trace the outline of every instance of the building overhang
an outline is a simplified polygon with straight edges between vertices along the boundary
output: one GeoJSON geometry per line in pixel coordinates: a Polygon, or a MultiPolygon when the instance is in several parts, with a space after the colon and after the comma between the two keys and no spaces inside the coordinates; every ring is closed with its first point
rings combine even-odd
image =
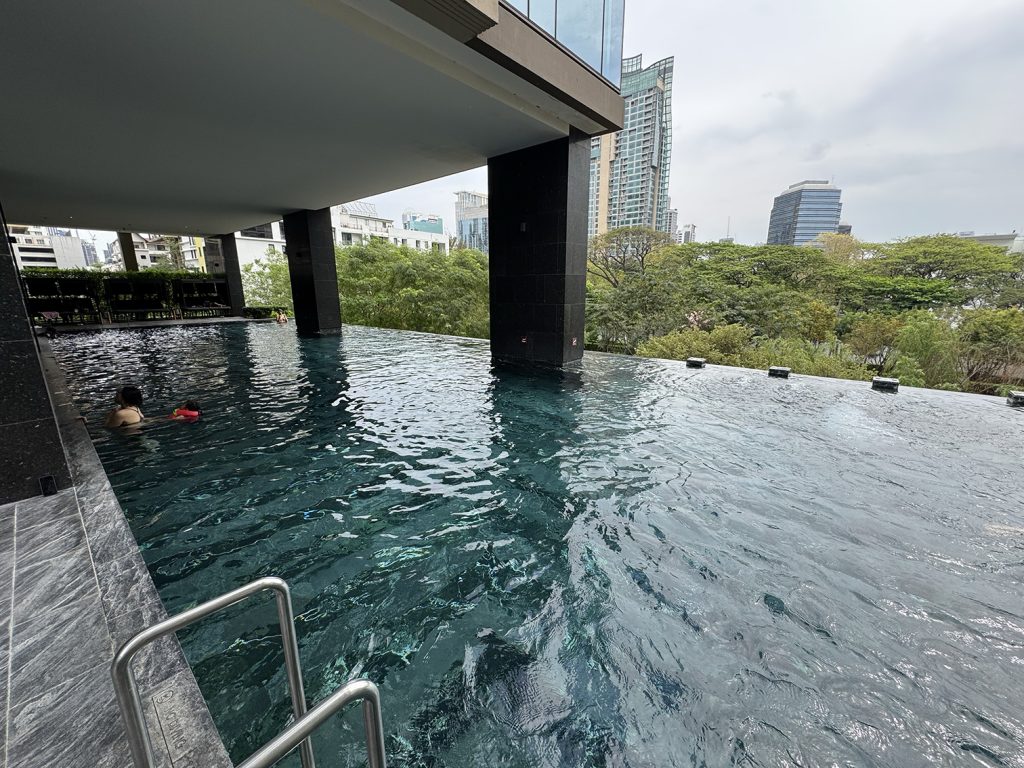
{"type": "Polygon", "coordinates": [[[7,5],[0,40],[0,66],[7,109],[0,125],[0,199],[9,220],[56,226],[189,234],[229,232],[279,218],[291,211],[326,207],[483,165],[487,158],[569,135],[571,128],[593,136],[622,126],[622,102],[616,90],[541,32],[493,0],[178,0],[170,4],[112,0],[100,4],[15,0],[7,5]]]}

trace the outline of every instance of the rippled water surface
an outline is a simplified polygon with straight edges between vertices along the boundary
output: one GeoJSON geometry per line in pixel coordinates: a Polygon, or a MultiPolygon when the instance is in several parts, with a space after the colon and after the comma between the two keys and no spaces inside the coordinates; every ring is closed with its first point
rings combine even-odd
{"type": "MultiPolygon", "coordinates": [[[[284,576],[293,590],[308,695],[318,701],[352,676],[369,676],[382,687],[390,763],[395,766],[527,766],[1024,765],[1024,415],[994,398],[905,389],[895,396],[871,392],[867,384],[814,379],[770,380],[763,373],[591,354],[578,371],[544,374],[494,371],[485,342],[347,327],[344,339],[297,340],[292,326],[253,324],[61,337],[53,344],[169,611],[177,611],[266,574],[284,576]],[[139,435],[108,434],[99,425],[119,382],[141,385],[150,422],[139,435]],[[199,399],[206,414],[198,425],[160,419],[190,396],[199,399]]],[[[232,756],[239,761],[288,722],[287,695],[272,606],[233,611],[181,637],[232,756]]],[[[333,723],[314,740],[322,765],[361,765],[360,724],[352,714],[333,723]]]]}

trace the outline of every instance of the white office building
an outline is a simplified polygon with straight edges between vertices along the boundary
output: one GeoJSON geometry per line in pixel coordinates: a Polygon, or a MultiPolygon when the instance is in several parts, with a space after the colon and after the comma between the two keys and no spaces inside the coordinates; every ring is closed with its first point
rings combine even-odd
{"type": "Polygon", "coordinates": [[[674,236],[675,242],[679,244],[686,244],[696,242],[696,228],[695,224],[686,224],[681,229],[677,229],[674,236]]]}
{"type": "Polygon", "coordinates": [[[448,237],[443,233],[396,227],[394,221],[378,214],[375,204],[363,201],[358,201],[331,207],[332,228],[336,245],[344,247],[368,244],[374,240],[412,248],[421,251],[434,251],[448,253],[448,237]]]}
{"type": "Polygon", "coordinates": [[[84,268],[88,266],[83,241],[78,237],[72,235],[70,230],[57,231],[52,229],[25,225],[10,225],[9,229],[16,262],[19,269],[27,267],[59,268],[64,269],[84,268]]]}
{"type": "Polygon", "coordinates": [[[982,244],[993,245],[1003,248],[1007,251],[1013,253],[1024,253],[1024,236],[1015,231],[1010,233],[1002,234],[977,234],[971,230],[957,233],[958,237],[974,240],[982,244]]]}
{"type": "Polygon", "coordinates": [[[668,210],[667,221],[667,232],[671,237],[674,242],[679,242],[681,236],[678,227],[678,210],[673,208],[668,210]]]}
{"type": "Polygon", "coordinates": [[[269,248],[283,253],[285,249],[285,241],[282,221],[276,221],[235,232],[235,240],[239,264],[243,267],[267,256],[269,248]]]}
{"type": "MultiPolygon", "coordinates": [[[[173,264],[169,264],[171,251],[165,235],[142,233],[132,233],[133,243],[139,270],[147,270],[159,265],[165,268],[173,268],[173,264]]],[[[120,242],[116,240],[112,243],[111,254],[112,258],[107,265],[110,269],[124,270],[124,261],[120,242]]]]}

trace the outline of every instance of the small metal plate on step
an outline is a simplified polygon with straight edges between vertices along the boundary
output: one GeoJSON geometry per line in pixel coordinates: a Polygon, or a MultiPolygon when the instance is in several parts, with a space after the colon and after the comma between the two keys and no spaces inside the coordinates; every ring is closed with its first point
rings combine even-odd
{"type": "Polygon", "coordinates": [[[899,386],[899,378],[874,377],[872,380],[872,389],[879,391],[894,393],[898,392],[899,386]]]}

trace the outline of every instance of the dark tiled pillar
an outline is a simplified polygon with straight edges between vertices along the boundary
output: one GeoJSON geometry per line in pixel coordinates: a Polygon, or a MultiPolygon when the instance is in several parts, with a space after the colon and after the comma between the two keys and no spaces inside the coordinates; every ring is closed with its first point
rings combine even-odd
{"type": "Polygon", "coordinates": [[[132,235],[130,232],[118,232],[118,240],[124,265],[126,271],[135,272],[139,272],[138,262],[134,246],[132,235]]]}
{"type": "Polygon", "coordinates": [[[40,480],[48,476],[54,478],[57,489],[69,488],[70,478],[49,395],[42,373],[35,340],[33,335],[5,225],[0,227],[0,385],[4,406],[0,411],[0,487],[0,504],[41,494],[40,480]]]}
{"type": "Polygon", "coordinates": [[[317,210],[303,210],[284,216],[284,230],[297,331],[303,336],[321,336],[341,333],[340,303],[333,238],[329,208],[317,210]]]}
{"type": "Polygon", "coordinates": [[[237,244],[233,233],[217,236],[220,243],[221,261],[228,288],[230,310],[232,316],[242,316],[245,305],[245,301],[237,249],[237,244]]]}
{"type": "Polygon", "coordinates": [[[489,250],[491,347],[494,360],[559,365],[581,359],[584,347],[584,316],[586,283],[587,221],[590,139],[574,133],[570,137],[489,159],[489,250]]]}

